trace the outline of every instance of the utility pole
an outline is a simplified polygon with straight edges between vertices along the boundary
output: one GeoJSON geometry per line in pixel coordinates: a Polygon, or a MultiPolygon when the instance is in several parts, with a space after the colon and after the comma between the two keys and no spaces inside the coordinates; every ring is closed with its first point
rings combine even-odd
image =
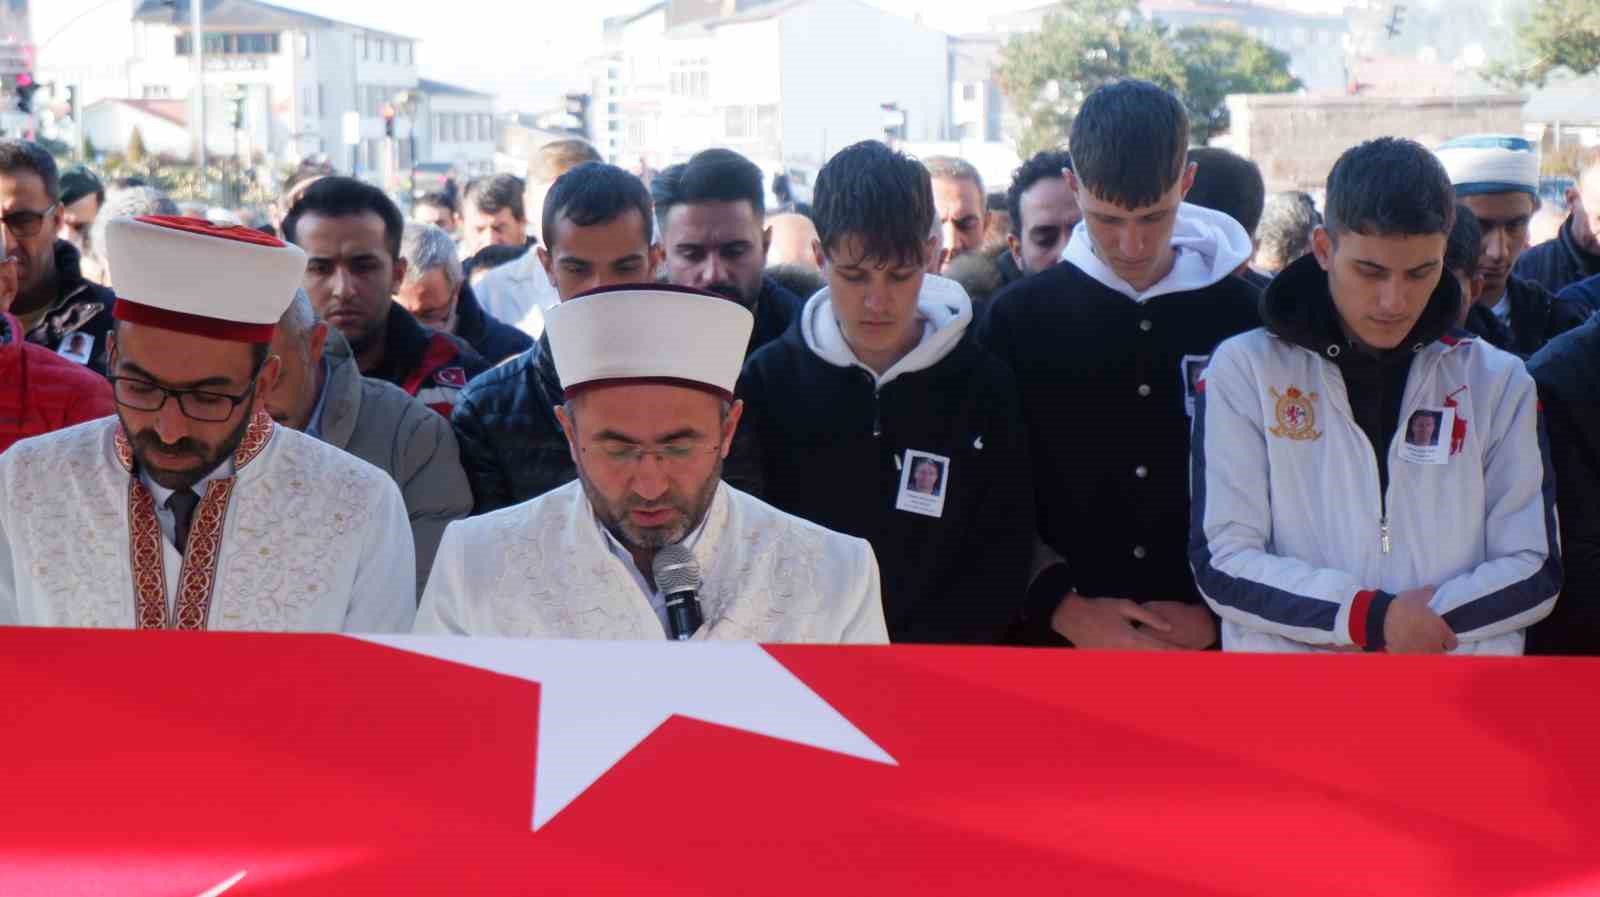
{"type": "Polygon", "coordinates": [[[203,0],[189,0],[191,12],[192,41],[191,45],[194,73],[191,128],[193,132],[194,156],[198,171],[203,172],[206,165],[206,151],[203,44],[203,0]]]}

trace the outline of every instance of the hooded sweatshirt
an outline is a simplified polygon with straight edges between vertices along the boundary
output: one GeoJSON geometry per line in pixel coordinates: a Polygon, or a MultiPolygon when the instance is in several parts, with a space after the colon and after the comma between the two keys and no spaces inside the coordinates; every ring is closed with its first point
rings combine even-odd
{"type": "Polygon", "coordinates": [[[1259,325],[1257,290],[1231,273],[1250,256],[1251,244],[1242,227],[1221,213],[1186,204],[1179,209],[1171,244],[1178,251],[1169,275],[1142,292],[1121,279],[1094,255],[1086,224],[1080,224],[1058,265],[1015,284],[996,296],[978,328],[979,339],[1013,370],[1018,384],[1033,466],[1039,539],[1064,561],[1042,571],[1028,591],[1027,626],[1018,636],[1029,643],[1066,644],[1047,624],[1062,595],[1072,589],[1085,596],[1201,603],[1187,560],[1189,431],[1194,382],[1218,342],[1259,325]]]}
{"type": "Polygon", "coordinates": [[[880,564],[886,618],[894,641],[988,643],[997,641],[1015,619],[1023,593],[1031,547],[1031,486],[1015,385],[1008,370],[975,342],[967,328],[973,316],[967,295],[952,281],[927,275],[918,299],[923,336],[915,348],[880,375],[855,357],[839,326],[828,289],[808,300],[797,322],[779,339],[756,352],[746,364],[738,390],[746,406],[729,466],[730,476],[758,482],[761,496],[781,510],[870,541],[880,564]],[[913,457],[930,456],[941,464],[935,496],[921,496],[921,511],[903,509],[913,457]]]}

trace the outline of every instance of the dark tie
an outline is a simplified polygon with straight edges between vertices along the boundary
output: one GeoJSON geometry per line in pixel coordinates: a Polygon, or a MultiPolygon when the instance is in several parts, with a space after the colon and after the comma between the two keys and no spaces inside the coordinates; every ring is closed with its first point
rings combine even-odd
{"type": "Polygon", "coordinates": [[[180,552],[184,552],[194,513],[200,501],[200,497],[189,488],[175,491],[166,502],[166,506],[175,515],[175,545],[180,552]]]}

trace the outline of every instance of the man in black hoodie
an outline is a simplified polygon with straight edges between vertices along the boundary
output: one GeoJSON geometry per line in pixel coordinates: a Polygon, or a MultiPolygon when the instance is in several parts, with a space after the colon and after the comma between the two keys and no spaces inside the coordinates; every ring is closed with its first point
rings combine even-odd
{"type": "Polygon", "coordinates": [[[1219,341],[1258,325],[1256,289],[1231,274],[1252,255],[1251,241],[1241,226],[1226,215],[1181,203],[1196,174],[1187,159],[1188,117],[1180,101],[1155,85],[1130,79],[1092,93],[1074,120],[1071,137],[1072,169],[1065,174],[1085,217],[1066,249],[1064,262],[1015,284],[998,295],[980,324],[979,339],[1012,368],[1018,382],[1034,471],[1039,548],[1021,636],[1029,642],[1137,650],[1210,647],[1218,640],[1216,623],[1194,586],[1187,559],[1188,443],[1194,376],[1219,341]]]}
{"type": "Polygon", "coordinates": [[[938,242],[929,235],[936,210],[928,173],[918,162],[874,140],[839,151],[817,175],[814,209],[829,285],[806,303],[797,325],[750,357],[737,390],[746,405],[730,466],[752,465],[761,496],[782,510],[869,541],[880,565],[885,616],[892,641],[992,644],[1002,637],[1020,610],[1032,546],[1032,494],[1026,444],[1012,376],[969,332],[972,304],[956,283],[923,271],[938,242]]]}
{"type": "Polygon", "coordinates": [[[800,311],[801,299],[764,274],[766,254],[771,242],[771,228],[765,225],[762,169],[739,154],[727,149],[709,149],[696,154],[686,163],[669,166],[652,179],[651,190],[669,283],[720,294],[749,309],[756,316],[748,351],[768,343],[788,329],[800,311]]]}

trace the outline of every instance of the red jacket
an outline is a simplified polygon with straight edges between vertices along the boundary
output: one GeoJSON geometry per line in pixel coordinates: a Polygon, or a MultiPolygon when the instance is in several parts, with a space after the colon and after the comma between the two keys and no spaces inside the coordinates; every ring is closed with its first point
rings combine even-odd
{"type": "Polygon", "coordinates": [[[113,414],[114,404],[110,383],[94,371],[60,356],[48,349],[24,340],[18,319],[8,313],[0,314],[0,452],[19,440],[113,414]]]}

